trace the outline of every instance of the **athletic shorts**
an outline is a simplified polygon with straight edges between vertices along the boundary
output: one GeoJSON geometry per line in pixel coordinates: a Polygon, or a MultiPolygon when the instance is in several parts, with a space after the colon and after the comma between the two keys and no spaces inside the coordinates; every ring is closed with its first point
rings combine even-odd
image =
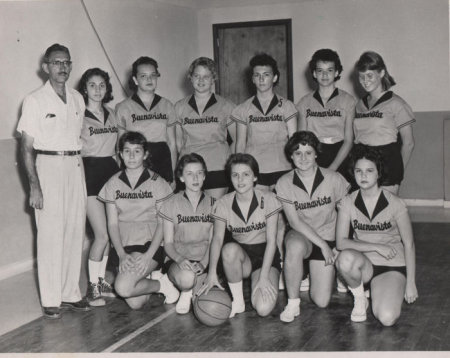
{"type": "Polygon", "coordinates": [[[119,167],[113,157],[82,157],[83,161],[85,173],[86,186],[87,192],[87,196],[97,196],[100,191],[104,185],[111,177],[113,175],[119,171],[119,167]]]}
{"type": "Polygon", "coordinates": [[[276,184],[279,178],[291,170],[290,168],[289,170],[267,173],[260,173],[258,179],[257,184],[267,186],[271,186],[276,184]]]}
{"type": "MultiPolygon", "coordinates": [[[[317,245],[313,244],[312,245],[313,247],[310,255],[308,258],[308,260],[314,260],[325,261],[325,259],[320,248],[317,245]]],[[[332,249],[336,247],[336,242],[334,241],[326,241],[331,250],[332,249]]]]}
{"type": "MultiPolygon", "coordinates": [[[[120,260],[114,247],[112,246],[108,256],[108,261],[107,265],[108,269],[116,274],[119,272],[119,268],[120,260]]],[[[135,245],[125,246],[124,249],[127,254],[131,254],[133,252],[145,253],[148,249],[150,247],[151,241],[147,241],[144,245],[135,245]]],[[[162,246],[160,246],[155,253],[152,258],[152,259],[158,263],[157,269],[161,268],[165,269],[164,261],[166,256],[164,250],[162,246]]]]}
{"type": "Polygon", "coordinates": [[[400,143],[396,142],[385,145],[379,146],[367,146],[378,150],[383,158],[384,170],[384,179],[381,184],[381,185],[385,186],[400,185],[404,177],[404,167],[402,158],[401,153],[401,148],[400,143]]]}
{"type": "Polygon", "coordinates": [[[150,169],[157,173],[169,183],[173,182],[174,178],[171,159],[171,153],[169,148],[166,142],[147,142],[147,148],[150,154],[147,158],[147,164],[150,169]]]}
{"type": "MultiPolygon", "coordinates": [[[[177,263],[174,260],[170,259],[164,263],[164,266],[167,270],[168,271],[171,265],[177,263]]],[[[208,273],[209,265],[206,266],[202,273],[208,273]]],[[[195,263],[201,262],[197,260],[190,260],[190,262],[195,263]]]]}
{"type": "Polygon", "coordinates": [[[368,288],[369,290],[371,281],[376,277],[384,273],[394,271],[400,272],[402,274],[406,277],[406,266],[388,266],[372,265],[373,267],[373,274],[371,278],[368,282],[364,283],[364,287],[366,291],[368,288]]]}
{"type": "MultiPolygon", "coordinates": [[[[316,161],[319,167],[328,168],[332,164],[336,157],[339,151],[343,144],[343,141],[341,141],[336,143],[332,144],[321,143],[321,150],[317,157],[316,161]]],[[[343,160],[343,161],[339,167],[338,167],[337,171],[342,175],[349,181],[348,164],[348,157],[343,160]]]]}
{"type": "MultiPolygon", "coordinates": [[[[263,263],[264,255],[266,247],[266,243],[255,244],[249,245],[240,243],[235,240],[231,241],[237,243],[244,251],[249,257],[251,262],[252,268],[252,272],[256,271],[256,270],[261,268],[263,263]]],[[[281,270],[281,263],[280,265],[281,260],[279,251],[276,249],[273,260],[271,266],[275,268],[280,272],[281,270]]]]}

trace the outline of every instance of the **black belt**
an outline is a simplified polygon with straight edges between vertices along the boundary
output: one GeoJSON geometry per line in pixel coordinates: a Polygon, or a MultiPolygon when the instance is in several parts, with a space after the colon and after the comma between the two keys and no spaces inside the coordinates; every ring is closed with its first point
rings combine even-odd
{"type": "Polygon", "coordinates": [[[36,150],[37,155],[38,154],[47,155],[51,155],[68,156],[72,156],[79,155],[80,153],[80,151],[54,151],[40,150],[36,150]]]}

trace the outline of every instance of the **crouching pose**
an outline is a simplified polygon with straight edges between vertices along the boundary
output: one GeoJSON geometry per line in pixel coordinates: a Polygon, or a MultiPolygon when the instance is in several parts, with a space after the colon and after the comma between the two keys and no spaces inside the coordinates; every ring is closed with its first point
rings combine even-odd
{"type": "Polygon", "coordinates": [[[399,319],[403,298],[409,303],[413,303],[418,296],[415,280],[415,249],[411,224],[405,203],[400,199],[390,192],[379,187],[383,177],[383,168],[381,154],[375,149],[355,145],[351,158],[351,166],[359,189],[342,200],[339,210],[337,226],[337,249],[342,250],[336,261],[336,267],[349,286],[350,290],[354,296],[354,307],[351,314],[351,320],[357,322],[365,321],[368,302],[364,290],[364,286],[370,286],[370,292],[372,303],[372,309],[375,316],[384,326],[391,326],[399,319]],[[354,230],[354,240],[348,238],[350,222],[354,230]]]}
{"type": "Polygon", "coordinates": [[[209,260],[209,246],[211,241],[213,225],[211,215],[214,199],[202,191],[203,184],[205,180],[207,168],[204,159],[194,152],[181,157],[176,167],[175,175],[185,186],[185,190],[178,193],[164,203],[159,213],[164,222],[164,247],[167,254],[172,260],[168,274],[170,279],[181,292],[180,298],[176,306],[176,312],[180,314],[189,313],[193,289],[196,284],[199,276],[204,272],[209,260]]]}
{"type": "MultiPolygon", "coordinates": [[[[118,273],[115,282],[115,289],[118,295],[122,296],[132,309],[139,309],[148,301],[150,294],[158,292],[163,293],[166,297],[165,303],[175,303],[179,297],[179,293],[165,274],[157,280],[150,279],[149,275],[164,263],[164,252],[161,246],[163,232],[161,220],[157,218],[157,212],[164,201],[170,198],[173,194],[169,184],[157,174],[145,168],[144,163],[149,153],[146,149],[146,138],[139,132],[127,132],[119,138],[119,153],[125,168],[111,177],[99,193],[99,199],[106,203],[106,208],[109,234],[115,250],[118,269],[118,273]]],[[[110,259],[114,260],[114,255],[110,255],[110,259]]]]}
{"type": "Polygon", "coordinates": [[[273,309],[277,301],[280,266],[280,256],[276,246],[276,237],[278,214],[281,209],[281,205],[272,192],[258,190],[254,188],[259,174],[258,162],[249,154],[238,153],[231,155],[226,164],[226,172],[230,177],[235,191],[226,195],[216,202],[213,210],[214,232],[210,252],[210,265],[206,280],[199,293],[207,292],[214,286],[222,287],[219,282],[217,274],[217,264],[221,253],[225,275],[229,285],[233,300],[230,318],[237,314],[245,311],[245,305],[243,291],[243,279],[251,276],[251,301],[259,316],[268,316],[273,309]],[[232,234],[233,241],[223,244],[226,227],[232,234]]]}

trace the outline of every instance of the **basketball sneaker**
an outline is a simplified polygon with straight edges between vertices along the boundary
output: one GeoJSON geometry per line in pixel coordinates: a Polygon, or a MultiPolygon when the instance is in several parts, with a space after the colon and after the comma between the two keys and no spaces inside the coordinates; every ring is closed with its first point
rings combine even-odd
{"type": "Polygon", "coordinates": [[[94,306],[94,307],[98,306],[102,306],[106,305],[106,301],[101,297],[101,289],[99,284],[97,283],[89,282],[87,291],[86,298],[90,306],[94,306]]]}
{"type": "Polygon", "coordinates": [[[191,304],[192,294],[193,296],[192,290],[188,290],[190,291],[182,291],[176,305],[176,312],[179,314],[185,314],[189,312],[191,304]]]}
{"type": "Polygon", "coordinates": [[[232,301],[232,306],[229,318],[232,318],[237,314],[245,312],[245,301],[241,300],[237,301],[232,301]]]}
{"type": "Polygon", "coordinates": [[[337,283],[337,291],[340,293],[347,293],[348,291],[348,289],[346,285],[342,280],[337,277],[336,279],[337,283]]]}
{"type": "Polygon", "coordinates": [[[283,322],[289,323],[293,321],[295,317],[299,316],[300,314],[300,304],[287,304],[285,308],[281,314],[280,315],[280,320],[283,322]]]}
{"type": "Polygon", "coordinates": [[[99,278],[99,283],[101,296],[106,297],[117,297],[117,295],[114,290],[114,289],[111,284],[107,282],[104,278],[99,278]]]}
{"type": "Polygon", "coordinates": [[[309,291],[310,283],[309,278],[309,274],[306,278],[301,281],[300,287],[300,291],[303,292],[309,291]]]}
{"type": "Polygon", "coordinates": [[[167,274],[163,274],[158,280],[160,283],[160,290],[157,292],[164,294],[165,298],[164,304],[172,304],[176,302],[178,300],[180,293],[170,280],[167,274]]]}
{"type": "Polygon", "coordinates": [[[367,313],[366,313],[368,306],[368,301],[364,294],[363,296],[355,296],[354,299],[354,307],[351,313],[351,320],[354,322],[362,322],[366,320],[367,318],[367,313]]]}

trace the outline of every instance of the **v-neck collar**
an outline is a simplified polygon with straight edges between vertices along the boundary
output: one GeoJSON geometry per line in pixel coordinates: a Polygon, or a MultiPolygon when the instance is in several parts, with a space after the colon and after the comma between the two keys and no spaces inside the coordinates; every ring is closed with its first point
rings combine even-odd
{"type": "Polygon", "coordinates": [[[144,169],[144,170],[140,176],[134,188],[132,186],[130,183],[125,171],[126,170],[122,170],[121,174],[119,175],[119,179],[120,179],[128,186],[133,190],[137,189],[139,186],[147,180],[150,179],[150,174],[148,170],[149,169],[144,169]]]}
{"type": "Polygon", "coordinates": [[[263,114],[266,115],[271,112],[272,109],[277,105],[279,101],[277,96],[275,93],[270,103],[266,113],[265,114],[260,103],[256,95],[254,97],[252,102],[255,107],[263,114]]]}
{"type": "MultiPolygon", "coordinates": [[[[313,97],[323,106],[321,107],[325,107],[325,105],[323,102],[321,97],[319,93],[319,90],[316,90],[313,95],[313,97]]],[[[332,94],[328,99],[326,103],[330,102],[333,98],[338,96],[339,95],[339,91],[338,88],[335,88],[332,94]]]]}
{"type": "MultiPolygon", "coordinates": [[[[202,201],[205,197],[205,196],[204,192],[202,192],[196,208],[193,209],[195,209],[194,212],[196,212],[198,207],[202,201]]],[[[188,197],[185,191],[183,191],[183,196],[189,203],[192,207],[193,207],[193,206],[188,197]]]]}
{"type": "Polygon", "coordinates": [[[154,94],[154,96],[150,109],[147,110],[146,106],[145,105],[140,98],[137,93],[134,93],[131,99],[138,104],[144,109],[148,112],[150,111],[160,102],[161,98],[162,97],[157,94],[154,94]]]}
{"type": "Polygon", "coordinates": [[[363,102],[365,106],[368,110],[375,108],[378,105],[391,99],[393,95],[393,93],[392,91],[388,91],[382,95],[376,102],[372,107],[369,107],[368,99],[369,95],[367,95],[363,98],[363,102]]]}
{"type": "MultiPolygon", "coordinates": [[[[212,93],[202,113],[203,114],[204,113],[217,102],[217,100],[214,93],[212,93]]],[[[195,97],[195,95],[192,95],[189,100],[188,103],[195,112],[199,115],[200,115],[196,102],[195,97]]]]}
{"type": "Polygon", "coordinates": [[[319,167],[318,166],[314,178],[313,185],[311,190],[311,194],[309,194],[300,177],[297,173],[295,169],[294,171],[293,184],[301,189],[307,193],[310,197],[311,198],[312,197],[314,192],[324,179],[324,177],[319,167]]]}
{"type": "Polygon", "coordinates": [[[361,194],[361,191],[359,190],[355,200],[355,205],[358,210],[363,214],[371,221],[382,211],[388,206],[388,202],[385,196],[383,191],[382,190],[378,198],[372,217],[371,218],[369,214],[361,194]]]}
{"type": "MultiPolygon", "coordinates": [[[[100,119],[94,115],[91,111],[86,108],[85,111],[85,117],[87,117],[96,120],[101,123],[102,123],[100,119]]],[[[103,107],[104,115],[104,120],[103,124],[107,124],[106,123],[108,119],[110,114],[109,111],[107,111],[105,107],[103,107]]]]}
{"type": "Polygon", "coordinates": [[[248,215],[246,220],[244,216],[245,215],[243,215],[237,202],[236,193],[233,200],[232,207],[233,212],[241,218],[241,220],[247,223],[253,213],[257,208],[259,205],[256,195],[255,191],[254,193],[251,204],[250,205],[248,215]]]}

